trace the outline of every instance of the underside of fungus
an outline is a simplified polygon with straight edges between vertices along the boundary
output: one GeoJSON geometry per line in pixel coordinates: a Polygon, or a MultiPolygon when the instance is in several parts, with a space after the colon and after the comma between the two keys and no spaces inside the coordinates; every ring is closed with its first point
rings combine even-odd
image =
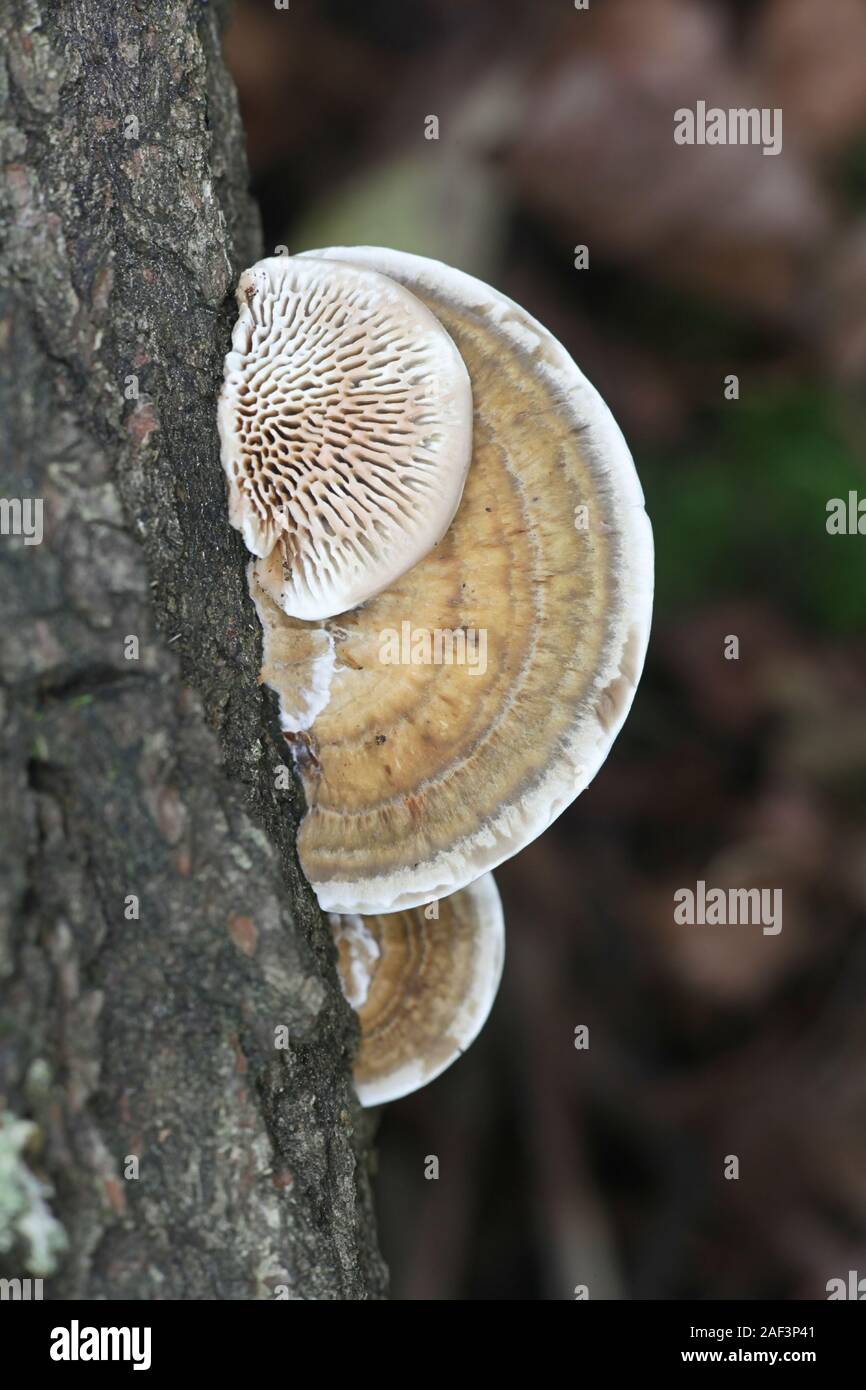
{"type": "Polygon", "coordinates": [[[222,461],[228,479],[230,519],[254,554],[268,559],[269,590],[285,613],[307,620],[331,617],[372,597],[432,549],[445,532],[459,503],[471,452],[471,390],[466,369],[448,333],[418,298],[374,270],[286,256],[261,260],[240,278],[237,295],[240,310],[226,364],[218,415],[222,461]]]}
{"type": "Polygon", "coordinates": [[[385,915],[330,915],[330,922],[338,953],[338,967],[345,996],[358,1013],[361,1035],[354,1071],[355,1086],[362,1105],[371,1106],[394,1100],[428,1083],[450,1066],[477,1036],[490,1012],[502,974],[504,937],[501,901],[492,875],[486,874],[473,885],[437,903],[385,915]]]}
{"type": "Polygon", "coordinates": [[[370,269],[406,288],[444,328],[468,369],[474,406],[472,459],[459,509],[440,543],[368,601],[333,620],[311,623],[289,617],[280,605],[284,574],[277,547],[250,565],[249,583],[264,629],[263,679],[279,693],[283,729],[296,754],[309,806],[297,840],[301,862],[324,908],[333,912],[372,914],[416,907],[464,887],[532,841],[584,789],[604,760],[631,704],[648,641],[652,596],[652,538],[640,487],[627,446],[605,404],[559,343],[522,308],[479,281],[432,260],[375,248],[334,248],[310,253],[314,265],[370,269]]]}

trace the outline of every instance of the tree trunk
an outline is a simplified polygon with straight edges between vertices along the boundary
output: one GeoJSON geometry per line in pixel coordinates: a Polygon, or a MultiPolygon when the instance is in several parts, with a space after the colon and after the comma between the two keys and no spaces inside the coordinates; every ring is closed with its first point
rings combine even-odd
{"type": "Polygon", "coordinates": [[[257,686],[260,632],[244,585],[245,549],[228,524],[214,407],[235,310],[232,294],[239,270],[260,255],[258,223],[247,193],[241,124],[219,46],[219,12],[200,0],[160,5],[123,0],[7,0],[0,23],[7,59],[0,73],[5,204],[0,307],[0,606],[0,721],[4,788],[0,813],[0,1258],[5,1276],[45,1275],[45,1297],[144,1299],[360,1299],[385,1296],[368,1183],[370,1137],[350,1085],[354,1021],[339,992],[329,938],[294,854],[301,793],[277,774],[288,758],[271,697],[257,686]]]}

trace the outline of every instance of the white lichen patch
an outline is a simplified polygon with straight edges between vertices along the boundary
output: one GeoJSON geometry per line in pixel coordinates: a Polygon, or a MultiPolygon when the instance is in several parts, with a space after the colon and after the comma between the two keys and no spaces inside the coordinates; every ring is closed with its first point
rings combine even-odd
{"type": "Polygon", "coordinates": [[[51,1212],[47,1201],[53,1194],[53,1189],[33,1173],[24,1157],[27,1147],[38,1134],[37,1127],[31,1122],[7,1113],[0,1117],[0,1252],[8,1253],[20,1245],[28,1274],[43,1276],[54,1273],[58,1256],[66,1249],[67,1239],[64,1229],[51,1212]]]}

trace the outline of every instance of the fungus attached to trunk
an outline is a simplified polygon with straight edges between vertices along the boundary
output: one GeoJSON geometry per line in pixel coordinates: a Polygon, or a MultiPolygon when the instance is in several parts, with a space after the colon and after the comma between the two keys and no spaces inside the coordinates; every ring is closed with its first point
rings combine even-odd
{"type": "Polygon", "coordinates": [[[394,1100],[430,1082],[452,1064],[478,1035],[492,1007],[502,974],[504,946],[503,913],[493,875],[487,874],[471,886],[435,904],[384,915],[331,915],[330,922],[338,953],[338,967],[344,994],[359,1016],[361,1036],[354,1069],[355,1085],[361,1104],[371,1106],[394,1100]]]}
{"type": "Polygon", "coordinates": [[[561,345],[523,309],[485,284],[435,261],[375,248],[343,248],[311,253],[317,276],[340,275],[347,262],[397,282],[425,305],[456,345],[469,373],[474,404],[473,455],[461,503],[442,542],[361,607],[319,624],[297,621],[279,608],[283,565],[276,550],[250,566],[249,583],[264,629],[263,679],[279,693],[283,726],[296,751],[309,807],[298,836],[299,859],[324,908],[333,912],[371,914],[414,907],[462,888],[531,842],[585,788],[604,760],[631,704],[648,640],[652,598],[652,537],[640,487],[627,446],[609,410],[561,345]]]}
{"type": "Polygon", "coordinates": [[[229,482],[230,519],[254,554],[271,560],[266,573],[269,591],[285,613],[304,619],[323,619],[357,606],[396,579],[435,546],[447,529],[460,500],[471,452],[472,391],[460,353],[433,314],[411,292],[370,268],[275,256],[244,272],[236,292],[240,310],[227,359],[218,415],[223,465],[229,482]]]}

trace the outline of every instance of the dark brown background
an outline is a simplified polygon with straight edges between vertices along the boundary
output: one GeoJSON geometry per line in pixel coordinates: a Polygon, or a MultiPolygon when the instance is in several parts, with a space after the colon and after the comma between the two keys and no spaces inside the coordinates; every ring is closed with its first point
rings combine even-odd
{"type": "Polygon", "coordinates": [[[611,405],[629,440],[645,487],[658,550],[658,603],[646,674],[626,729],[596,782],[546,835],[497,873],[509,923],[506,979],[488,1027],[465,1059],[431,1087],[387,1109],[381,1125],[378,1205],[395,1298],[569,1299],[580,1282],[597,1298],[824,1297],[827,1279],[866,1268],[866,826],[866,664],[862,642],[866,537],[827,536],[826,501],[865,485],[866,415],[866,8],[860,0],[593,0],[588,14],[564,0],[291,0],[290,11],[242,0],[227,39],[268,247],[372,242],[430,254],[481,276],[523,303],[559,336],[611,405]],[[673,111],[696,102],[784,108],[784,151],[773,158],[752,147],[684,148],[673,144],[673,111]],[[749,926],[675,927],[672,892],[697,880],[783,888],[784,930],[776,937],[749,926]],[[590,1025],[590,1051],[574,1051],[573,1029],[590,1025]],[[726,1154],[740,1156],[740,1181],[724,1180],[726,1154]],[[573,247],[589,246],[590,270],[573,269],[573,247]],[[723,399],[727,374],[740,376],[740,401],[723,399]],[[740,661],[723,659],[726,635],[740,637],[740,661]],[[427,1154],[440,1157],[439,1182],[423,1179],[427,1154]],[[428,114],[440,120],[439,142],[423,138],[428,114]]]}

